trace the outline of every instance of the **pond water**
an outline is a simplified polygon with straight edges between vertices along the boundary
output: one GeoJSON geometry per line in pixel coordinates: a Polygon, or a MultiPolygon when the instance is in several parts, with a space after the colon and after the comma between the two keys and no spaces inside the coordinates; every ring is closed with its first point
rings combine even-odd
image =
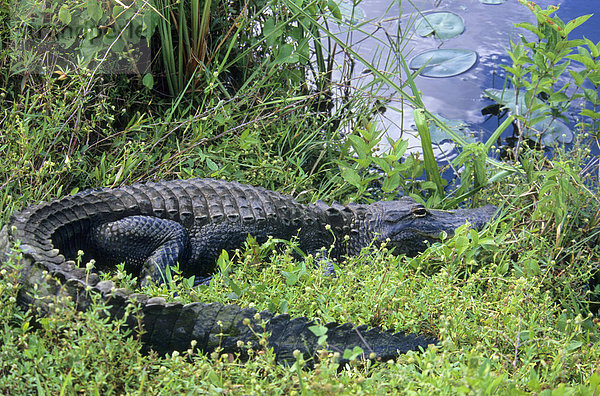
{"type": "MultiPolygon", "coordinates": [[[[380,42],[387,43],[404,30],[411,32],[401,45],[403,55],[407,61],[423,51],[438,49],[465,49],[474,51],[478,54],[476,64],[466,72],[453,77],[439,78],[419,76],[416,80],[417,86],[422,93],[425,106],[430,112],[438,114],[448,119],[466,121],[480,140],[486,140],[500,123],[497,117],[482,116],[481,110],[494,102],[482,95],[485,88],[502,88],[505,83],[504,72],[498,65],[511,63],[506,53],[511,40],[517,41],[521,33],[533,40],[533,36],[523,29],[515,28],[514,23],[525,22],[535,23],[535,18],[530,11],[515,0],[508,0],[504,3],[495,5],[482,4],[479,0],[425,0],[401,1],[401,9],[396,1],[391,7],[388,0],[363,0],[359,5],[367,20],[373,21],[362,27],[365,33],[353,32],[349,42],[356,43],[351,47],[370,62],[379,63],[379,69],[393,71],[397,77],[396,82],[401,83],[399,62],[380,42]],[[432,37],[422,37],[414,33],[412,26],[419,17],[415,9],[419,8],[424,13],[447,11],[458,15],[464,20],[465,28],[463,33],[454,38],[443,40],[432,37]]],[[[596,43],[600,40],[600,0],[563,0],[557,13],[561,19],[567,21],[581,15],[595,13],[588,21],[571,33],[570,38],[586,37],[596,43]]],[[[419,142],[411,132],[413,124],[411,109],[403,105],[397,94],[378,121],[392,139],[408,138],[414,150],[418,150],[419,142]]],[[[458,153],[451,143],[441,144],[438,155],[450,159],[458,153]]],[[[361,70],[364,66],[357,64],[355,75],[364,76],[358,85],[366,83],[370,80],[368,70],[361,70]]],[[[535,2],[544,9],[549,5],[558,3],[558,1],[540,0],[535,2]]],[[[377,93],[382,96],[391,95],[393,91],[386,89],[377,93]]]]}

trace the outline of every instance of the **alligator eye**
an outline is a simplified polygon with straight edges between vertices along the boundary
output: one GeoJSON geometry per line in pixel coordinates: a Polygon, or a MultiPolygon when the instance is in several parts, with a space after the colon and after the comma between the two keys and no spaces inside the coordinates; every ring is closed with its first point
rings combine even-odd
{"type": "Polygon", "coordinates": [[[420,206],[413,209],[412,210],[412,214],[416,217],[423,217],[427,216],[428,212],[426,208],[422,206],[420,206]]]}

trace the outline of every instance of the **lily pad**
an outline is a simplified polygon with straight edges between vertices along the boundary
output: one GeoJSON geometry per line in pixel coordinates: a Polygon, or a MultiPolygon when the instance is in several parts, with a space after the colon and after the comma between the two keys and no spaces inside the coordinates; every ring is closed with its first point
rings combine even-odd
{"type": "MultiPolygon", "coordinates": [[[[475,133],[469,128],[469,124],[462,120],[454,120],[448,119],[438,114],[434,115],[449,128],[458,134],[463,135],[466,141],[473,143],[477,140],[474,137],[475,133]]],[[[446,141],[452,140],[452,137],[446,132],[431,121],[429,124],[430,134],[431,139],[432,143],[438,145],[446,141]]]]}
{"type": "Polygon", "coordinates": [[[546,146],[552,146],[557,143],[564,144],[568,144],[572,142],[574,137],[573,133],[568,125],[558,119],[554,119],[549,117],[537,123],[528,130],[529,135],[533,136],[542,132],[541,143],[546,146]]]}
{"type": "Polygon", "coordinates": [[[482,3],[485,4],[489,4],[493,5],[500,4],[504,3],[506,0],[478,0],[482,3]]]}
{"type": "MultiPolygon", "coordinates": [[[[570,127],[560,120],[547,115],[544,119],[529,127],[525,132],[525,137],[531,138],[536,140],[536,135],[542,133],[541,142],[543,145],[550,146],[556,143],[567,144],[571,143],[574,136],[570,127]]],[[[511,113],[516,114],[518,108],[518,114],[523,114],[527,113],[528,109],[525,99],[525,93],[520,91],[518,97],[515,89],[507,89],[503,90],[497,89],[487,89],[483,91],[485,95],[510,111],[511,113]]],[[[543,117],[550,111],[550,107],[543,102],[539,98],[534,98],[534,105],[538,110],[533,111],[530,116],[531,119],[543,117]]]]}
{"type": "MultiPolygon", "coordinates": [[[[513,113],[516,113],[518,107],[518,113],[522,114],[527,111],[527,107],[525,101],[525,93],[519,91],[519,94],[517,98],[517,91],[513,89],[506,89],[504,90],[491,88],[483,90],[485,95],[513,113]]],[[[536,104],[540,104],[540,100],[536,98],[536,104]]]]}
{"type": "Polygon", "coordinates": [[[439,49],[424,52],[414,57],[410,62],[409,67],[416,70],[422,68],[421,75],[431,77],[451,77],[462,73],[470,69],[477,62],[477,55],[474,51],[462,49],[439,49]]]}
{"type": "Polygon", "coordinates": [[[428,36],[432,34],[441,39],[449,39],[458,36],[464,31],[465,27],[464,23],[461,17],[456,14],[449,12],[436,12],[424,16],[417,21],[415,25],[415,31],[421,36],[428,36]]]}

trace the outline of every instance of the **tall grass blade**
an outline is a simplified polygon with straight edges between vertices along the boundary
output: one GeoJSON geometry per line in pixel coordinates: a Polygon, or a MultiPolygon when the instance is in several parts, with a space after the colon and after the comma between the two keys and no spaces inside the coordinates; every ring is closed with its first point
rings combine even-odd
{"type": "Polygon", "coordinates": [[[440,199],[444,199],[444,186],[435,157],[433,150],[429,127],[423,111],[422,109],[414,109],[413,114],[421,142],[423,152],[424,164],[428,181],[432,181],[436,186],[436,194],[440,199]]]}

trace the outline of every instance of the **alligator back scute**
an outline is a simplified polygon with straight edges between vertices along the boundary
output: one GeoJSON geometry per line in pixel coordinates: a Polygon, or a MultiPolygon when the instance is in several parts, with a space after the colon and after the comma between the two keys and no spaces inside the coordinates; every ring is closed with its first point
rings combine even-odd
{"type": "MultiPolygon", "coordinates": [[[[179,197],[176,195],[175,186],[171,186],[164,184],[157,183],[157,186],[161,186],[160,190],[164,197],[167,219],[175,221],[179,221],[179,197]]],[[[186,198],[181,195],[182,201],[186,198]]]]}
{"type": "Polygon", "coordinates": [[[193,201],[191,195],[190,197],[183,186],[176,185],[173,190],[176,196],[180,197],[178,205],[179,209],[177,215],[178,222],[184,226],[184,228],[189,229],[192,227],[194,220],[193,201]]]}
{"type": "Polygon", "coordinates": [[[261,194],[257,194],[256,190],[250,189],[245,193],[240,192],[240,196],[244,196],[248,202],[248,212],[243,217],[244,222],[247,224],[254,222],[259,225],[263,225],[267,219],[267,213],[265,209],[265,203],[262,202],[264,198],[261,194]]]}
{"type": "Polygon", "coordinates": [[[150,206],[147,210],[149,210],[148,215],[154,216],[162,218],[165,214],[166,210],[163,197],[153,188],[151,184],[146,185],[134,185],[131,187],[136,189],[134,195],[138,201],[147,201],[150,206]],[[143,197],[141,196],[143,193],[143,197]]]}
{"type": "Polygon", "coordinates": [[[212,349],[211,343],[214,342],[215,348],[219,348],[228,353],[239,352],[244,352],[244,349],[240,348],[238,342],[242,343],[246,345],[250,342],[250,346],[256,348],[258,344],[257,334],[263,332],[262,328],[258,322],[253,318],[258,312],[252,308],[241,308],[236,305],[225,305],[219,316],[219,321],[213,329],[209,339],[209,348],[212,349]]]}
{"type": "Polygon", "coordinates": [[[193,224],[197,227],[201,227],[205,225],[209,222],[208,209],[208,203],[204,194],[202,194],[201,190],[196,183],[185,183],[183,186],[183,193],[190,198],[190,202],[189,203],[190,207],[184,209],[185,213],[182,220],[185,227],[190,228],[193,224]],[[187,220],[188,216],[191,219],[187,220]]]}
{"type": "Polygon", "coordinates": [[[220,186],[216,189],[221,201],[223,213],[228,222],[236,223],[240,219],[240,215],[238,205],[237,194],[235,194],[235,187],[228,188],[228,186],[220,186]]]}
{"type": "Polygon", "coordinates": [[[147,188],[143,188],[146,186],[139,184],[135,184],[133,185],[124,187],[123,190],[130,194],[132,201],[135,206],[139,207],[139,212],[148,215],[150,215],[154,213],[152,204],[154,200],[149,196],[147,188]]]}
{"type": "Polygon", "coordinates": [[[102,213],[105,215],[111,213],[112,216],[120,218],[126,216],[145,213],[145,207],[140,204],[140,199],[135,196],[134,192],[128,189],[117,189],[105,191],[109,203],[112,203],[109,213],[102,213]]]}

